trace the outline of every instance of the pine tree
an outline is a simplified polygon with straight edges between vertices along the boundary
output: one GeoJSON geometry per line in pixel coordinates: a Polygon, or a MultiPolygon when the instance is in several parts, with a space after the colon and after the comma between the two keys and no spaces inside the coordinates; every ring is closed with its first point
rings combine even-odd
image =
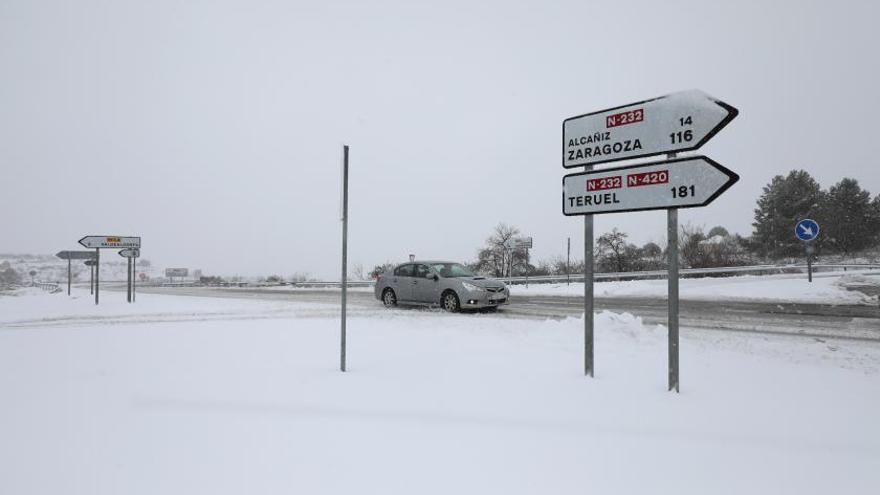
{"type": "Polygon", "coordinates": [[[729,237],[730,235],[728,230],[722,226],[715,226],[708,232],[707,237],[710,238],[717,236],[725,237],[729,237]]]}
{"type": "Polygon", "coordinates": [[[753,241],[761,254],[775,257],[800,254],[803,244],[795,238],[794,229],[797,222],[805,218],[816,217],[819,212],[823,194],[819,185],[805,170],[793,170],[786,176],[775,176],[768,185],[764,187],[763,192],[757,202],[757,207],[754,211],[755,215],[753,241]]]}
{"type": "Polygon", "coordinates": [[[880,246],[880,194],[878,194],[872,202],[872,209],[871,220],[872,224],[875,234],[873,242],[873,246],[880,246]]]}
{"type": "Polygon", "coordinates": [[[874,207],[871,202],[870,193],[861,189],[856,179],[845,178],[831,188],[823,198],[820,216],[820,230],[823,240],[837,251],[847,255],[872,245],[877,234],[878,224],[874,207]]]}

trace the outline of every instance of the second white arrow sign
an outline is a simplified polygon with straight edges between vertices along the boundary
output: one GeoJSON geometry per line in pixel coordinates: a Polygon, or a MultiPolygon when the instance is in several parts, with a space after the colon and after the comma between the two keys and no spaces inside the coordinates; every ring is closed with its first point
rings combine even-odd
{"type": "Polygon", "coordinates": [[[740,179],[738,175],[714,161],[704,156],[697,156],[666,161],[567,175],[563,177],[563,214],[568,215],[584,215],[660,209],[706,206],[740,179]]]}

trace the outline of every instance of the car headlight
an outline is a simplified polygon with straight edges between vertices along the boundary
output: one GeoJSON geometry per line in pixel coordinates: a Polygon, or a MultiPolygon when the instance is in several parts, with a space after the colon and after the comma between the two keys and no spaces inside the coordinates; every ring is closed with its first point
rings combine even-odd
{"type": "Polygon", "coordinates": [[[462,286],[469,291],[476,292],[480,292],[484,291],[484,288],[475,285],[470,283],[464,282],[462,282],[462,286]]]}

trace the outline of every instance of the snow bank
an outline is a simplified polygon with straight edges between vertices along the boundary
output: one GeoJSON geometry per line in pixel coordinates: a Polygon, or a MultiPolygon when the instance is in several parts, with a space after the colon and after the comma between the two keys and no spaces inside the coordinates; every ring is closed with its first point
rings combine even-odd
{"type": "MultiPolygon", "coordinates": [[[[847,282],[853,280],[853,275],[844,276],[842,272],[837,274],[823,274],[815,276],[812,283],[807,282],[806,275],[743,276],[719,278],[681,278],[680,283],[680,298],[692,300],[731,300],[800,303],[831,304],[837,305],[854,304],[876,305],[878,299],[846,288],[847,282]]],[[[665,298],[667,294],[667,280],[645,280],[597,282],[594,287],[596,297],[654,297],[665,298]]],[[[511,294],[516,295],[558,295],[583,296],[583,283],[569,284],[533,284],[527,288],[522,285],[511,286],[511,294]]],[[[860,275],[861,279],[880,281],[880,273],[874,270],[873,275],[869,272],[860,275]]]]}
{"type": "Polygon", "coordinates": [[[0,483],[4,493],[127,494],[337,493],[430,494],[471,493],[693,493],[871,493],[880,481],[880,430],[877,426],[880,347],[870,344],[682,330],[682,395],[666,393],[666,330],[644,325],[632,315],[597,314],[596,379],[582,377],[582,320],[542,321],[508,319],[498,315],[452,315],[429,310],[374,310],[349,318],[349,373],[338,373],[338,319],[335,305],[143,295],[135,306],[108,296],[106,307],[36,292],[19,298],[0,298],[0,483]]]}

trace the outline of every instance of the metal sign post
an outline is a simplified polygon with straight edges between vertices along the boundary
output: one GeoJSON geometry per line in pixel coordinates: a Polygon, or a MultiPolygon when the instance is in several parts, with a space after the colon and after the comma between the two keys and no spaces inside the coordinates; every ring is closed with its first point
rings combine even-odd
{"type": "Polygon", "coordinates": [[[131,268],[131,264],[132,258],[127,258],[127,302],[130,303],[132,302],[131,289],[131,279],[132,281],[131,275],[132,271],[131,268]]]}
{"type": "Polygon", "coordinates": [[[812,258],[814,251],[813,245],[807,244],[805,246],[805,252],[807,260],[808,274],[808,282],[812,284],[812,258]]]}
{"type": "Polygon", "coordinates": [[[132,302],[135,302],[136,296],[136,277],[137,273],[136,266],[137,257],[132,258],[132,302]]]}
{"type": "Polygon", "coordinates": [[[100,259],[100,249],[96,247],[95,252],[95,289],[94,293],[95,299],[95,304],[98,305],[99,303],[99,281],[100,259]]]}
{"type": "Polygon", "coordinates": [[[708,141],[739,114],[737,109],[698,90],[691,90],[565,119],[562,131],[563,143],[562,164],[564,168],[584,166],[584,172],[563,176],[563,215],[584,215],[584,261],[585,375],[594,376],[593,347],[594,343],[593,312],[594,307],[593,218],[595,214],[666,209],[668,242],[668,309],[669,345],[668,388],[679,393],[679,305],[678,208],[706,206],[739,180],[738,175],[705,156],[674,158],[677,152],[696,150],[708,141]],[[598,170],[591,170],[595,164],[652,156],[667,154],[665,161],[598,170]]]}
{"type": "MultiPolygon", "coordinates": [[[[593,257],[594,253],[594,220],[592,215],[586,215],[584,218],[584,372],[586,376],[594,377],[594,261],[593,257]]],[[[587,165],[584,171],[589,171],[592,167],[587,165]]]]}
{"type": "Polygon", "coordinates": [[[56,253],[56,257],[68,261],[67,280],[67,291],[69,296],[71,295],[72,273],[72,259],[79,259],[90,260],[94,258],[94,254],[90,251],[61,251],[56,253]]]}
{"type": "Polygon", "coordinates": [[[348,181],[349,159],[349,149],[348,145],[344,145],[343,172],[343,203],[342,226],[342,250],[341,273],[341,325],[340,358],[340,371],[346,372],[346,315],[347,293],[347,232],[348,210],[348,181]]]}
{"type": "Polygon", "coordinates": [[[94,295],[94,260],[89,260],[84,262],[85,266],[89,266],[90,272],[90,295],[94,295]]]}
{"type": "Polygon", "coordinates": [[[132,303],[134,300],[134,263],[141,251],[137,248],[127,248],[120,251],[118,254],[127,259],[127,302],[132,303]]]}
{"type": "MultiPolygon", "coordinates": [[[[668,290],[668,390],[679,393],[679,259],[678,236],[678,208],[668,208],[667,213],[668,290]]],[[[668,156],[669,160],[675,158],[675,154],[671,152],[668,156]]]]}

